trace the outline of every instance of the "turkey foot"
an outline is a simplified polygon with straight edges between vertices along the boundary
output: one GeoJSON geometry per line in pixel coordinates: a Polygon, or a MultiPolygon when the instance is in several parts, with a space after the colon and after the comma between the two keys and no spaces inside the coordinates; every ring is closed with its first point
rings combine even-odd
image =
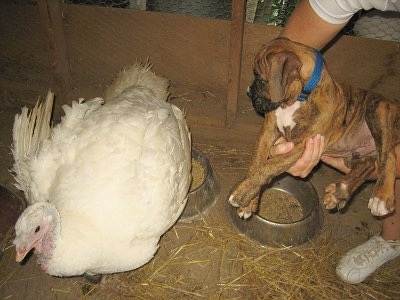
{"type": "Polygon", "coordinates": [[[98,284],[102,282],[103,280],[103,275],[101,274],[94,274],[86,272],[83,275],[84,278],[89,282],[93,284],[98,284]]]}

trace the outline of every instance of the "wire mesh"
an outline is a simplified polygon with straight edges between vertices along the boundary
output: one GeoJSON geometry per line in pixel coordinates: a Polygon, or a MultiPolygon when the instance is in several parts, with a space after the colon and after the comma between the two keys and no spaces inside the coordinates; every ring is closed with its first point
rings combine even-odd
{"type": "MultiPolygon", "coordinates": [[[[67,4],[90,5],[119,8],[136,9],[160,12],[175,13],[219,19],[231,20],[232,0],[127,0],[58,0],[67,4]]],[[[400,41],[400,12],[382,12],[375,10],[357,13],[342,32],[348,34],[378,39],[396,41],[400,41]]],[[[284,26],[288,18],[296,6],[299,0],[247,0],[246,19],[247,22],[280,26],[284,26]]],[[[37,0],[8,0],[11,4],[36,5],[37,0]]]]}
{"type": "MultiPolygon", "coordinates": [[[[64,3],[72,4],[93,5],[109,7],[128,8],[138,9],[150,11],[161,12],[174,13],[218,19],[231,20],[232,0],[182,0],[178,1],[174,0],[89,0],[64,0],[64,3]]],[[[246,22],[259,23],[271,25],[283,26],[295,7],[299,0],[247,0],[247,7],[246,22]]]]}
{"type": "Polygon", "coordinates": [[[372,10],[361,16],[354,26],[354,34],[358,36],[368,37],[369,38],[387,40],[400,42],[400,12],[383,12],[375,10],[372,10]]]}
{"type": "Polygon", "coordinates": [[[132,0],[131,1],[127,0],[64,0],[63,2],[67,4],[91,5],[101,6],[105,7],[126,8],[136,8],[136,6],[132,6],[136,4],[136,1],[132,0]]]}
{"type": "MultiPolygon", "coordinates": [[[[45,86],[52,82],[50,58],[48,54],[48,41],[46,33],[43,29],[41,17],[38,13],[37,0],[4,0],[0,2],[2,7],[1,20],[1,34],[10,38],[3,38],[0,42],[0,65],[2,65],[2,78],[11,81],[23,82],[28,85],[45,86]],[[35,77],[29,76],[29,71],[35,66],[39,66],[40,70],[34,74],[43,74],[35,77]],[[16,5],[21,6],[15,10],[16,5]]],[[[180,0],[176,1],[168,0],[58,0],[65,4],[88,5],[126,9],[137,9],[151,11],[182,14],[227,20],[231,19],[232,0],[180,0]]],[[[344,32],[350,34],[376,39],[400,41],[400,12],[387,12],[371,11],[357,13],[344,32]]],[[[283,25],[299,0],[247,0],[246,21],[250,22],[277,25],[283,25]]],[[[75,15],[71,14],[63,20],[69,29],[77,27],[87,35],[79,42],[85,45],[93,42],[87,36],[101,40],[103,34],[107,34],[107,26],[90,27],[86,26],[88,19],[71,18],[75,15]],[[68,22],[76,23],[69,27],[68,22]]],[[[68,35],[67,40],[67,46],[74,49],[75,41],[70,41],[74,35],[68,35]]],[[[114,53],[121,53],[124,47],[117,47],[121,44],[116,39],[114,53]]],[[[120,19],[118,28],[127,28],[125,19],[120,19]]],[[[75,72],[79,71],[80,62],[71,62],[75,72]]],[[[92,23],[97,23],[94,15],[92,23]]],[[[73,50],[69,49],[69,54],[74,54],[73,50]]],[[[104,53],[105,57],[110,54],[104,53]]],[[[152,32],[159,32],[154,29],[152,32]]],[[[93,59],[93,64],[97,63],[93,59]]]]}

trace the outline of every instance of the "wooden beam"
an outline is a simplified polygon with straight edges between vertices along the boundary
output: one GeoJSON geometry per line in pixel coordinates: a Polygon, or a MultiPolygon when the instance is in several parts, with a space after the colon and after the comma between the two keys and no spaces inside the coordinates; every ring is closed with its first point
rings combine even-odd
{"type": "Polygon", "coordinates": [[[38,0],[37,2],[42,24],[47,35],[49,48],[50,58],[56,83],[59,87],[61,93],[65,93],[71,88],[72,84],[69,61],[68,57],[65,37],[63,25],[63,18],[60,3],[58,0],[38,0]]]}
{"type": "Polygon", "coordinates": [[[230,34],[230,49],[229,64],[228,77],[227,98],[226,125],[229,129],[231,127],[235,121],[238,108],[238,98],[240,83],[241,64],[242,56],[243,38],[246,9],[246,0],[232,0],[232,12],[230,34]]]}

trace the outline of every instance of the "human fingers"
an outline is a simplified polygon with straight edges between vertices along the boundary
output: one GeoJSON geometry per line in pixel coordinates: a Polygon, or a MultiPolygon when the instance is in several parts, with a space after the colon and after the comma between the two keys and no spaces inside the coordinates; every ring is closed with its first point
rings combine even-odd
{"type": "Polygon", "coordinates": [[[319,134],[314,137],[307,140],[306,142],[305,149],[301,157],[297,161],[287,172],[294,176],[302,177],[303,178],[307,176],[318,163],[320,159],[324,149],[324,138],[319,134]]]}

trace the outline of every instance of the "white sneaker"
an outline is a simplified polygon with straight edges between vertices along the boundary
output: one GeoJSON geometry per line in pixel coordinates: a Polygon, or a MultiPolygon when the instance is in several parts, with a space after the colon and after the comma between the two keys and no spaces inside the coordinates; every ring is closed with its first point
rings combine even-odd
{"type": "Polygon", "coordinates": [[[355,284],[363,281],[378,268],[388,261],[391,260],[400,255],[400,241],[385,241],[380,235],[376,235],[361,245],[347,252],[345,256],[340,260],[336,268],[336,272],[340,279],[346,282],[355,284]]]}

